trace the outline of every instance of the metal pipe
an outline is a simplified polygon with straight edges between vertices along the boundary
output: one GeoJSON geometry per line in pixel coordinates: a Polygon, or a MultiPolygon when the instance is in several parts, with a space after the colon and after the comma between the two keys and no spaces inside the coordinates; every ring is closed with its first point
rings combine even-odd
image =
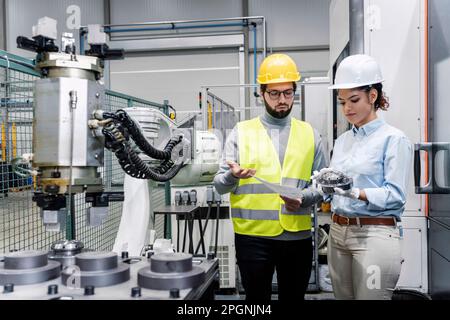
{"type": "Polygon", "coordinates": [[[220,214],[220,202],[216,202],[217,209],[216,216],[216,225],[215,240],[214,253],[215,257],[217,257],[218,239],[219,228],[220,214]]]}
{"type": "Polygon", "coordinates": [[[84,39],[85,29],[82,28],[84,27],[80,27],[79,32],[79,43],[80,47],[79,51],[80,55],[83,55],[84,53],[84,39]]]}
{"type": "Polygon", "coordinates": [[[350,29],[349,32],[350,39],[349,43],[349,47],[350,55],[359,54],[364,53],[364,1],[358,0],[350,0],[349,6],[350,12],[349,17],[350,21],[349,26],[350,29]]]}
{"type": "MultiPolygon", "coordinates": [[[[247,16],[245,17],[219,18],[220,19],[207,19],[203,20],[199,19],[195,20],[185,20],[169,21],[147,22],[134,23],[122,24],[107,24],[103,25],[104,28],[125,27],[141,26],[145,26],[162,25],[167,24],[171,25],[171,29],[161,29],[164,30],[171,30],[174,24],[204,23],[214,22],[239,21],[261,20],[260,24],[263,26],[263,56],[265,57],[267,53],[266,42],[266,20],[264,16],[247,16]]],[[[84,41],[82,33],[87,29],[87,26],[80,26],[80,51],[82,54],[82,48],[84,51],[84,41]]],[[[185,29],[192,27],[193,26],[186,26],[185,29]]],[[[212,26],[204,26],[204,28],[210,27],[212,26]]],[[[137,31],[136,29],[133,31],[137,31]]]]}
{"type": "Polygon", "coordinates": [[[210,93],[208,94],[211,98],[212,97],[216,100],[232,108],[233,108],[232,106],[225,101],[220,98],[217,95],[210,93]]]}
{"type": "MultiPolygon", "coordinates": [[[[120,24],[106,24],[102,27],[133,26],[154,25],[169,24],[173,24],[196,23],[205,23],[210,22],[229,21],[246,20],[244,19],[251,20],[261,20],[265,21],[265,17],[263,16],[250,16],[246,17],[238,17],[226,18],[208,19],[186,20],[167,21],[147,22],[134,23],[120,24]]],[[[85,27],[87,26],[82,26],[85,27]]]]}
{"type": "MultiPolygon", "coordinates": [[[[249,28],[248,26],[244,28],[244,63],[246,66],[244,69],[244,83],[249,83],[250,81],[250,65],[249,60],[250,62],[249,55],[249,41],[250,37],[249,32],[249,28]]],[[[244,88],[240,88],[240,93],[244,92],[244,106],[249,106],[250,104],[250,90],[245,90],[244,88]]],[[[242,3],[242,11],[243,15],[248,16],[249,14],[249,0],[243,0],[242,3]]]]}
{"type": "Polygon", "coordinates": [[[224,84],[222,85],[202,85],[201,88],[207,88],[205,89],[211,88],[215,88],[232,87],[253,87],[256,85],[254,84],[224,84]]]}
{"type": "Polygon", "coordinates": [[[1,127],[1,143],[2,157],[2,161],[6,162],[6,135],[5,124],[6,123],[2,122],[1,127]]]}
{"type": "MultiPolygon", "coordinates": [[[[72,189],[72,182],[73,160],[73,151],[74,129],[75,124],[74,117],[74,111],[77,107],[77,91],[73,90],[69,92],[70,100],[71,127],[70,142],[70,165],[69,174],[68,197],[68,203],[67,207],[69,211],[69,221],[73,221],[73,206],[72,189]]],[[[71,231],[74,226],[71,225],[71,231]]]]}
{"type": "MultiPolygon", "coordinates": [[[[254,26],[253,29],[253,42],[254,68],[254,84],[257,85],[257,41],[256,26],[254,26]]],[[[258,90],[256,86],[254,89],[254,97],[256,98],[259,96],[257,90],[258,90]]],[[[248,117],[246,114],[246,118],[249,119],[250,118],[250,114],[248,114],[248,117]]]]}
{"type": "MultiPolygon", "coordinates": [[[[26,67],[33,68],[34,70],[35,65],[31,63],[27,63],[23,61],[18,60],[7,56],[6,55],[4,56],[0,56],[0,58],[1,58],[7,61],[8,63],[13,62],[21,65],[26,67]]],[[[9,69],[9,66],[8,67],[9,69]]]]}
{"type": "Polygon", "coordinates": [[[17,132],[16,123],[14,122],[13,121],[11,130],[12,136],[12,155],[13,159],[17,157],[17,132]]]}
{"type": "Polygon", "coordinates": [[[266,20],[264,16],[263,18],[263,50],[264,50],[263,54],[263,58],[265,58],[267,54],[266,39],[266,20]]]}
{"type": "Polygon", "coordinates": [[[164,31],[171,30],[188,29],[209,28],[227,27],[238,26],[245,26],[245,23],[232,23],[228,24],[219,24],[205,25],[183,26],[176,26],[174,23],[173,25],[166,28],[161,27],[155,28],[144,28],[122,29],[118,29],[112,30],[113,29],[106,30],[105,28],[104,32],[107,33],[119,33],[128,32],[149,31],[164,31]]]}

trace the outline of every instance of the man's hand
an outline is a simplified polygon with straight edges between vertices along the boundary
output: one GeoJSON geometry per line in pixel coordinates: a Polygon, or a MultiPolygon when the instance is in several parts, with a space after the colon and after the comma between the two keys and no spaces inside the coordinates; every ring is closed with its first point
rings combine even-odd
{"type": "Polygon", "coordinates": [[[230,168],[231,174],[235,177],[241,179],[246,179],[250,178],[254,176],[256,172],[256,169],[248,169],[250,168],[245,169],[241,168],[238,164],[232,161],[228,160],[227,163],[230,168]]]}
{"type": "Polygon", "coordinates": [[[283,201],[284,199],[286,211],[287,210],[293,212],[298,210],[300,207],[302,203],[302,200],[303,199],[299,198],[294,199],[279,195],[283,201]]]}

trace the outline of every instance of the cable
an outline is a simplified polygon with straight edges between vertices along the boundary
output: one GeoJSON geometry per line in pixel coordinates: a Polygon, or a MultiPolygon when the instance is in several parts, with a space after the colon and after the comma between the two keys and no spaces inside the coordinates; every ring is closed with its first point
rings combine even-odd
{"type": "Polygon", "coordinates": [[[124,110],[120,109],[115,114],[107,112],[103,113],[103,118],[106,119],[111,118],[115,120],[125,127],[135,142],[138,147],[147,155],[152,158],[160,160],[169,160],[173,149],[183,138],[183,136],[179,135],[172,138],[169,141],[166,145],[163,150],[159,150],[151,145],[144,136],[134,121],[124,110]]]}
{"type": "Polygon", "coordinates": [[[184,226],[183,239],[183,243],[182,252],[186,251],[185,250],[186,239],[187,231],[187,216],[185,213],[184,218],[184,226]]]}
{"type": "Polygon", "coordinates": [[[105,147],[114,152],[122,169],[129,175],[135,178],[144,179],[150,179],[155,181],[164,182],[170,180],[184,167],[183,163],[175,165],[172,160],[166,160],[157,167],[152,167],[146,164],[130,146],[128,141],[120,141],[120,137],[115,131],[105,127],[102,131],[105,137],[105,147]]]}
{"type": "MultiPolygon", "coordinates": [[[[200,230],[201,234],[201,239],[203,239],[205,234],[209,219],[212,206],[212,203],[208,203],[208,208],[205,221],[205,224],[202,230],[200,230]]],[[[197,255],[200,248],[201,242],[199,242],[195,251],[195,255],[196,253],[197,255]]],[[[206,252],[205,253],[206,255],[206,252]]]]}
{"type": "Polygon", "coordinates": [[[114,121],[107,124],[102,131],[105,137],[105,147],[115,153],[122,168],[127,174],[135,178],[144,179],[150,179],[155,181],[164,182],[173,178],[181,169],[184,165],[181,163],[176,165],[171,159],[172,151],[174,147],[182,141],[183,135],[178,135],[170,139],[163,150],[156,149],[146,140],[139,128],[124,110],[119,110],[115,113],[105,112],[101,114],[103,119],[111,119],[114,121]],[[155,159],[164,160],[158,167],[154,167],[147,165],[130,145],[130,136],[139,148],[147,155],[155,159]]]}
{"type": "Polygon", "coordinates": [[[217,207],[216,222],[216,226],[215,243],[215,252],[214,250],[215,257],[217,257],[217,253],[218,239],[219,227],[220,209],[220,202],[216,202],[217,207]]]}

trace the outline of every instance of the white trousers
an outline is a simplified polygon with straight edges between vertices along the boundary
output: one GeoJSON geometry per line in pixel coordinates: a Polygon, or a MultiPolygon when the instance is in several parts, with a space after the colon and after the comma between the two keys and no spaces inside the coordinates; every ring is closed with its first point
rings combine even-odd
{"type": "Polygon", "coordinates": [[[401,238],[398,226],[361,226],[357,225],[345,226],[332,222],[328,244],[328,262],[335,298],[341,300],[348,300],[352,299],[363,300],[391,300],[392,291],[395,287],[399,278],[401,267],[401,238]]]}

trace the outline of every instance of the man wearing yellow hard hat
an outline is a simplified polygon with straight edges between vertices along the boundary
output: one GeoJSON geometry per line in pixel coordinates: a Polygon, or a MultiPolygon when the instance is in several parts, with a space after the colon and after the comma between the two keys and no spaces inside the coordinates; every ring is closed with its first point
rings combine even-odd
{"type": "Polygon", "coordinates": [[[322,146],[320,135],[307,123],[296,119],[291,116],[296,88],[296,83],[301,77],[293,60],[286,54],[273,54],[264,59],[259,70],[260,95],[266,107],[261,116],[238,123],[228,137],[223,155],[223,163],[214,180],[214,184],[218,192],[222,194],[230,192],[230,204],[235,236],[236,257],[247,299],[253,301],[267,301],[271,299],[273,274],[276,269],[279,300],[286,301],[303,299],[310,278],[312,263],[311,217],[312,205],[322,199],[321,195],[309,186],[312,172],[327,166],[322,146]],[[296,198],[287,198],[273,192],[253,176],[261,178],[272,183],[296,187],[302,190],[301,195],[296,198]]]}

